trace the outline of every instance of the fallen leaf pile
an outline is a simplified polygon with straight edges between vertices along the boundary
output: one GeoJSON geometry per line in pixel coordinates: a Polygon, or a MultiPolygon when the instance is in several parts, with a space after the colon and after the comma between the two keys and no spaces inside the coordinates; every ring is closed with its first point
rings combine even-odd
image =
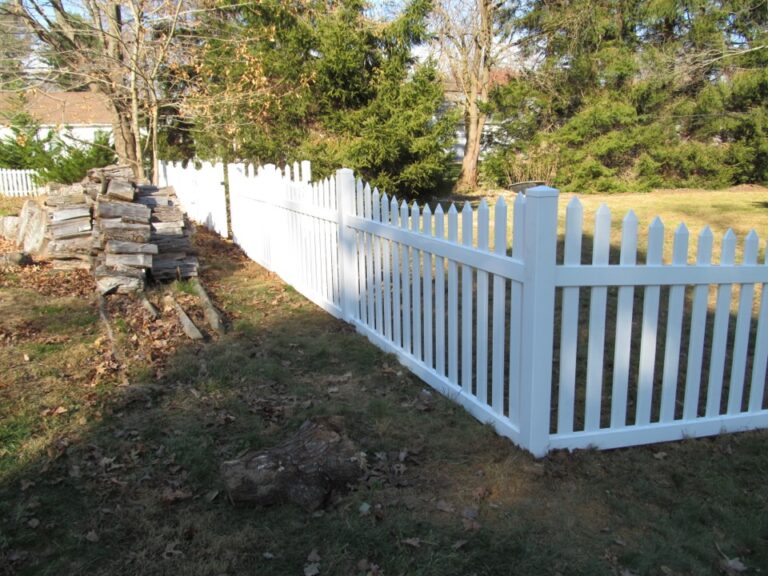
{"type": "Polygon", "coordinates": [[[43,261],[28,266],[24,266],[14,270],[12,274],[0,273],[0,287],[18,287],[32,290],[42,295],[58,297],[75,296],[90,296],[94,294],[96,289],[94,280],[89,271],[85,270],[57,271],[52,269],[50,263],[43,261]]]}
{"type": "MultiPolygon", "coordinates": [[[[118,328],[118,338],[120,347],[124,354],[128,363],[135,363],[140,366],[152,366],[157,376],[161,376],[168,359],[176,353],[179,347],[190,342],[184,333],[174,310],[158,307],[159,316],[153,319],[137,297],[121,295],[107,296],[107,312],[111,322],[118,328]]],[[[200,329],[204,327],[201,310],[195,307],[196,299],[191,296],[187,298],[176,298],[200,329]]]]}

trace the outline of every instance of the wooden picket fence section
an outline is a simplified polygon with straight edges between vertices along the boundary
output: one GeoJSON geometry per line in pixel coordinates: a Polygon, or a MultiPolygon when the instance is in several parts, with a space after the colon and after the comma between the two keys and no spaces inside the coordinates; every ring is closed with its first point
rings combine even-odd
{"type": "Polygon", "coordinates": [[[220,163],[214,163],[204,162],[196,166],[192,162],[185,167],[180,163],[174,163],[162,162],[160,168],[160,184],[164,186],[174,186],[178,198],[190,218],[205,225],[208,229],[216,232],[223,237],[228,237],[227,214],[224,184],[224,166],[220,163]]]}
{"type": "MultiPolygon", "coordinates": [[[[761,243],[754,231],[744,240],[742,262],[735,263],[736,239],[731,231],[722,239],[719,263],[712,263],[714,237],[707,227],[698,237],[696,261],[689,263],[689,232],[682,226],[675,231],[672,262],[663,262],[664,225],[657,219],[649,228],[646,255],[638,252],[638,221],[632,212],[624,219],[620,254],[611,258],[609,210],[604,206],[597,214],[589,262],[585,261],[582,206],[576,198],[568,205],[562,255],[558,256],[558,190],[540,186],[518,195],[510,207],[501,197],[492,211],[484,200],[477,208],[409,205],[369,187],[344,168],[333,177],[311,184],[309,162],[280,170],[270,164],[255,170],[242,165],[229,165],[232,237],[254,261],[273,271],[326,311],[348,322],[380,348],[397,356],[414,374],[538,457],[555,448],[610,448],[767,427],[766,362],[768,358],[768,264],[758,261],[761,243]]],[[[183,199],[210,194],[210,189],[181,191],[183,178],[172,182],[183,199]]]]}
{"type": "Polygon", "coordinates": [[[46,191],[45,187],[39,186],[33,181],[36,175],[36,170],[22,170],[0,169],[0,195],[10,197],[15,197],[30,196],[42,194],[46,191]]]}

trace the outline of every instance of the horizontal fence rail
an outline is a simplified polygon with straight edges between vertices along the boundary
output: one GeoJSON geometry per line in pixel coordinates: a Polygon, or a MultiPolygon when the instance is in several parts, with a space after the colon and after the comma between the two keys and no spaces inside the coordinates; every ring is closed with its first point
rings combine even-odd
{"type": "Polygon", "coordinates": [[[34,180],[37,174],[35,170],[22,170],[0,169],[0,195],[8,197],[18,197],[39,195],[45,193],[46,189],[44,186],[38,186],[34,180]]]}
{"type": "MultiPolygon", "coordinates": [[[[555,448],[619,447],[768,426],[766,363],[768,356],[768,262],[759,259],[760,241],[754,231],[744,240],[741,261],[736,263],[736,239],[731,231],[721,240],[719,262],[713,262],[714,237],[707,227],[697,238],[696,256],[689,255],[690,234],[684,226],[675,229],[671,263],[662,261],[666,228],[658,218],[649,227],[645,253],[639,251],[638,221],[631,211],[623,220],[620,251],[611,253],[612,214],[604,205],[597,214],[589,247],[584,231],[583,210],[577,198],[568,204],[564,237],[558,250],[558,190],[539,186],[518,194],[510,206],[502,197],[492,206],[483,200],[478,207],[409,204],[369,186],[344,169],[318,182],[312,182],[309,162],[284,167],[228,165],[231,236],[250,258],[279,275],[324,310],[348,322],[380,348],[396,355],[414,374],[538,457],[555,448]]],[[[192,218],[227,225],[224,190],[213,184],[225,167],[212,164],[199,169],[165,165],[165,174],[192,218]],[[218,176],[199,176],[204,170],[217,171],[218,176]]]]}

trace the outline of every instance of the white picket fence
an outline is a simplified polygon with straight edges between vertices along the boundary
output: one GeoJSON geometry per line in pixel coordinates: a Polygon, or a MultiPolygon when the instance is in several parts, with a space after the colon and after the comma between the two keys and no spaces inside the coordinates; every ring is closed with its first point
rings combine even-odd
{"type": "MultiPolygon", "coordinates": [[[[590,263],[582,262],[583,214],[577,198],[568,204],[563,257],[558,259],[558,190],[539,186],[517,196],[512,207],[499,198],[490,224],[490,208],[484,200],[475,212],[467,203],[461,209],[410,205],[373,190],[344,168],[321,182],[310,183],[308,163],[281,171],[269,165],[250,172],[242,165],[229,165],[232,235],[248,256],[279,275],[322,308],[352,324],[381,349],[392,353],[420,378],[537,456],[556,448],[610,448],[767,427],[766,363],[768,356],[768,265],[758,262],[759,240],[754,231],[744,240],[742,263],[735,264],[736,237],[730,232],[722,239],[719,264],[712,263],[713,235],[707,227],[698,237],[696,263],[688,263],[689,234],[683,225],[675,231],[672,262],[663,262],[664,226],[658,218],[649,227],[647,255],[638,259],[638,222],[632,212],[624,219],[619,261],[610,258],[611,213],[605,206],[597,212],[590,263]],[[512,250],[506,249],[511,228],[512,250]]],[[[183,177],[173,182],[183,202],[196,195],[207,197],[211,190],[181,192],[183,177]]]]}
{"type": "Polygon", "coordinates": [[[33,170],[22,170],[0,169],[0,195],[4,196],[15,197],[37,195],[45,193],[45,188],[34,183],[34,178],[37,172],[33,170]]]}
{"type": "Polygon", "coordinates": [[[203,224],[209,229],[216,232],[224,237],[228,237],[227,214],[224,184],[224,166],[220,163],[203,162],[198,167],[191,163],[185,167],[180,163],[164,163],[160,166],[160,184],[164,186],[174,186],[177,196],[187,214],[194,220],[203,224]]]}

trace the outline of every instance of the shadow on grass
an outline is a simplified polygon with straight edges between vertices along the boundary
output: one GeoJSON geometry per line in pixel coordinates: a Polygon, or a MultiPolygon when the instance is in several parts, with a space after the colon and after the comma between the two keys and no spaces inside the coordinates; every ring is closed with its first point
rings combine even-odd
{"type": "MultiPolygon", "coordinates": [[[[217,341],[182,347],[171,360],[162,378],[145,378],[130,386],[81,390],[83,396],[97,394],[92,407],[69,411],[36,426],[59,426],[52,440],[31,447],[23,460],[13,456],[0,482],[0,574],[302,574],[312,551],[317,550],[321,574],[377,574],[374,564],[385,574],[615,574],[625,569],[640,574],[716,574],[721,557],[716,546],[751,567],[768,566],[768,491],[764,479],[768,465],[767,434],[757,433],[610,452],[555,453],[537,462],[445,399],[421,394],[423,385],[347,325],[326,315],[263,270],[242,276],[245,266],[223,256],[208,279],[220,304],[234,318],[231,332],[217,341]],[[218,465],[247,449],[273,445],[294,432],[305,419],[317,415],[340,415],[346,432],[367,453],[371,473],[348,493],[336,495],[322,512],[308,513],[289,504],[262,509],[231,505],[222,492],[218,465]]],[[[212,245],[208,247],[223,255],[227,246],[212,245]]],[[[15,386],[35,386],[36,382],[14,382],[15,386]]]]}

